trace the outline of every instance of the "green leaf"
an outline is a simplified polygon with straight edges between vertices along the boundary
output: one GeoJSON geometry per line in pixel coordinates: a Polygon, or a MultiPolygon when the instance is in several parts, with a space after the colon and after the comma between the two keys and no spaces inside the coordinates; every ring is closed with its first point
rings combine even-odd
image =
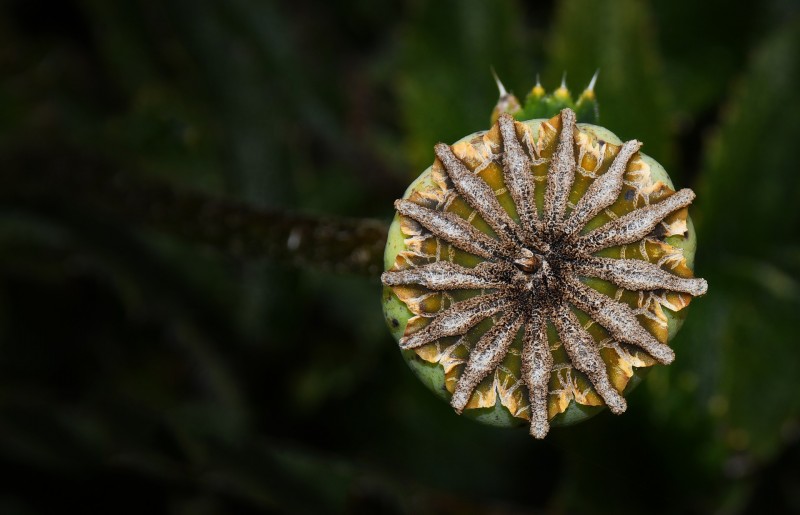
{"type": "Polygon", "coordinates": [[[686,325],[686,334],[677,354],[686,358],[686,365],[699,367],[700,401],[708,404],[718,419],[718,429],[731,450],[749,452],[759,458],[768,458],[777,451],[800,414],[800,376],[796,373],[800,358],[800,346],[796,345],[800,294],[796,238],[800,231],[800,176],[797,172],[797,136],[800,132],[800,99],[796,91],[800,78],[800,25],[792,22],[767,40],[757,53],[724,114],[722,125],[710,144],[698,193],[698,235],[698,273],[707,277],[710,285],[708,297],[699,300],[686,325]]]}
{"type": "Polygon", "coordinates": [[[663,164],[674,178],[676,174],[671,170],[673,141],[668,118],[668,96],[661,70],[661,65],[646,3],[636,0],[612,0],[605,2],[589,2],[578,0],[566,0],[560,4],[551,32],[549,68],[545,76],[544,88],[553,87],[566,71],[568,84],[574,92],[580,92],[589,82],[594,72],[599,69],[599,76],[595,90],[599,99],[599,124],[611,130],[624,140],[636,138],[644,143],[644,151],[663,164]]]}
{"type": "Polygon", "coordinates": [[[760,2],[757,9],[732,9],[730,0],[707,0],[691,4],[691,16],[685,3],[672,0],[651,0],[651,4],[658,23],[658,42],[664,62],[665,78],[676,102],[674,108],[685,116],[702,117],[711,110],[715,110],[721,99],[727,95],[731,80],[735,79],[747,65],[751,49],[758,44],[765,27],[765,22],[780,0],[767,0],[760,2]]]}

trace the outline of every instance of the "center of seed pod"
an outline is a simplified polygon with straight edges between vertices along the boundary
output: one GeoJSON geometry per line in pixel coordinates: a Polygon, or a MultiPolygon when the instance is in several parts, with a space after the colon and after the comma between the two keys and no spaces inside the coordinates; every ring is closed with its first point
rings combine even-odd
{"type": "Polygon", "coordinates": [[[516,267],[523,272],[531,274],[536,272],[542,266],[542,259],[528,249],[523,249],[519,256],[513,261],[516,267]]]}

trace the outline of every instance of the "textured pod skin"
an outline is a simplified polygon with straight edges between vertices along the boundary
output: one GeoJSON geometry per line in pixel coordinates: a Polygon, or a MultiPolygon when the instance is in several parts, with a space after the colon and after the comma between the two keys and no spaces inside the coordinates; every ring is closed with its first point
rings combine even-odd
{"type": "MultiPolygon", "coordinates": [[[[431,273],[427,286],[420,284],[420,270],[475,269],[497,260],[490,251],[474,250],[483,256],[477,256],[433,234],[418,221],[420,214],[396,215],[386,247],[383,302],[386,320],[410,367],[431,390],[467,415],[486,423],[508,427],[530,421],[532,434],[541,439],[550,425],[569,424],[584,420],[608,405],[617,413],[625,410],[623,395],[639,382],[643,372],[658,361],[671,362],[671,351],[655,357],[642,348],[610,338],[609,332],[572,304],[565,305],[574,315],[560,305],[548,304],[539,340],[529,336],[527,322],[514,319],[507,305],[469,327],[427,342],[424,336],[425,328],[455,305],[480,293],[491,295],[498,284],[482,282],[481,288],[443,287],[431,273]],[[581,348],[593,348],[602,364],[599,371],[596,361],[581,362],[581,348]],[[537,369],[529,364],[553,359],[548,368],[537,369]],[[533,382],[536,370],[540,384],[538,396],[533,382]],[[408,269],[418,276],[413,281],[403,275],[408,269]],[[531,421],[537,402],[540,421],[531,421]]],[[[612,169],[615,158],[623,151],[623,143],[605,128],[581,123],[574,128],[573,155],[577,168],[560,216],[545,192],[559,186],[548,178],[559,147],[563,114],[550,118],[514,123],[515,138],[529,158],[535,186],[533,215],[520,211],[508,187],[509,175],[497,159],[504,149],[500,126],[468,136],[450,147],[456,161],[448,162],[446,147],[437,146],[438,159],[408,189],[403,198],[468,221],[473,228],[496,239],[505,226],[506,215],[521,227],[520,217],[535,217],[536,231],[548,230],[548,216],[553,217],[555,231],[568,221],[595,180],[612,169]],[[455,183],[474,180],[468,176],[477,176],[490,187],[505,214],[494,210],[492,217],[474,208],[477,196],[466,201],[455,183]]],[[[593,257],[646,261],[690,282],[689,293],[660,288],[636,291],[620,287],[620,281],[631,288],[624,277],[590,277],[579,274],[583,285],[635,310],[637,331],[642,328],[661,344],[665,344],[677,333],[692,295],[705,293],[705,281],[692,278],[696,238],[684,204],[660,219],[657,227],[635,242],[592,250],[593,257]]],[[[630,158],[623,165],[623,186],[611,204],[575,227],[582,236],[618,217],[672,197],[675,188],[662,167],[629,143],[630,158]]],[[[515,261],[519,269],[533,275],[541,264],[536,256],[515,261]]],[[[415,209],[408,203],[398,208],[415,209]]]]}

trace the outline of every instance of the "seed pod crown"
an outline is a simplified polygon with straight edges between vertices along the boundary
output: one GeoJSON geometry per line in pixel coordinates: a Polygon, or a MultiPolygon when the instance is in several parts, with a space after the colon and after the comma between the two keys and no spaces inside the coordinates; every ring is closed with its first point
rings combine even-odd
{"type": "Polygon", "coordinates": [[[440,388],[456,411],[506,410],[506,420],[527,420],[533,437],[544,438],[552,422],[567,421],[569,410],[587,414],[592,406],[607,406],[615,415],[626,411],[624,392],[639,368],[673,362],[674,354],[668,343],[681,311],[696,296],[706,293],[706,281],[692,276],[693,232],[687,210],[695,195],[690,189],[674,190],[659,165],[639,152],[642,144],[634,139],[623,143],[601,128],[576,123],[576,114],[569,106],[550,119],[518,122],[507,112],[500,112],[492,128],[451,145],[435,145],[436,161],[395,205],[398,214],[387,249],[387,271],[383,274],[387,319],[397,332],[400,347],[417,366],[439,367],[444,377],[440,388]]]}

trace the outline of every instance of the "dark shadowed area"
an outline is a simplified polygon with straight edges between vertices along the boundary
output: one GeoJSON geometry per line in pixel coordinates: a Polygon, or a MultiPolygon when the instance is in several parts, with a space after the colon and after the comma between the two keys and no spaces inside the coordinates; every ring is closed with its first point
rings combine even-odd
{"type": "Polygon", "coordinates": [[[224,513],[483,514],[636,513],[800,513],[800,158],[800,4],[791,0],[751,3],[710,0],[419,1],[93,0],[0,0],[0,474],[0,514],[17,515],[63,513],[68,507],[86,513],[198,515],[224,513]],[[692,209],[699,236],[696,272],[710,282],[709,294],[692,302],[686,325],[672,343],[678,358],[671,367],[657,366],[628,398],[628,412],[619,417],[606,412],[579,426],[554,429],[545,441],[534,441],[525,430],[495,429],[458,416],[424,387],[408,369],[381,316],[379,266],[394,200],[433,159],[433,146],[486,128],[497,97],[491,66],[509,89],[523,97],[539,76],[548,91],[557,87],[565,70],[569,88],[577,95],[599,68],[600,122],[624,139],[639,138],[645,151],[664,164],[678,187],[692,187],[699,195],[692,209]]]}

